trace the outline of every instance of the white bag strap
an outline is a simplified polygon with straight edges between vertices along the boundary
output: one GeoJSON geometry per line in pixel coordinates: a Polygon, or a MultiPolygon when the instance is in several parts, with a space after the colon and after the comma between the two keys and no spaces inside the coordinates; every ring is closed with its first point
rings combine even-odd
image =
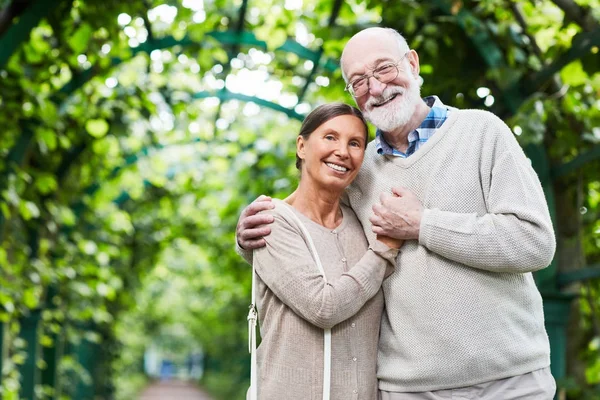
{"type": "Polygon", "coordinates": [[[248,325],[249,351],[251,355],[251,372],[250,381],[249,400],[257,400],[257,370],[256,347],[257,312],[255,298],[255,267],[253,261],[252,274],[251,297],[251,302],[247,319],[248,325]]]}

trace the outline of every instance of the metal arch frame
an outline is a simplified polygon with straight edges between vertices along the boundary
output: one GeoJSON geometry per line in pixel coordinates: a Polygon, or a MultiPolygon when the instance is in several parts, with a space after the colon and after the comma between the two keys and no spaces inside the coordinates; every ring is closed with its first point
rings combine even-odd
{"type": "MultiPolygon", "coordinates": [[[[132,58],[143,51],[148,54],[152,51],[177,46],[189,47],[202,45],[200,43],[192,40],[188,37],[178,40],[170,36],[149,41],[142,45],[132,49],[132,58]]],[[[99,71],[93,67],[77,74],[50,98],[56,105],[77,90],[94,77],[99,71]]],[[[266,42],[259,40],[250,32],[233,33],[229,31],[223,32],[210,32],[206,34],[224,44],[235,42],[243,45],[254,46],[264,49],[268,48],[266,42]]],[[[28,121],[15,145],[10,149],[7,159],[19,165],[23,163],[28,149],[34,136],[32,122],[28,121]]],[[[297,55],[301,58],[313,61],[317,66],[320,56],[320,52],[316,52],[305,47],[293,40],[288,39],[284,44],[275,50],[289,52],[297,55]]],[[[222,100],[236,98],[243,101],[251,101],[266,107],[272,108],[277,111],[283,111],[290,117],[298,119],[299,115],[294,111],[263,99],[256,98],[252,99],[248,96],[234,94],[224,90],[218,97],[222,100]]],[[[335,61],[328,59],[321,67],[334,72],[338,67],[335,61]]],[[[4,215],[0,212],[0,241],[3,237],[5,221],[4,215]]],[[[112,68],[128,60],[113,58],[110,63],[112,68]]],[[[0,49],[4,44],[6,34],[0,40],[0,49]]],[[[109,68],[103,72],[108,72],[109,68]]]]}
{"type": "MultiPolygon", "coordinates": [[[[115,178],[124,169],[136,163],[142,158],[148,156],[154,152],[176,146],[182,146],[204,142],[200,139],[194,139],[194,140],[178,143],[150,146],[146,146],[136,153],[124,156],[124,163],[116,167],[108,174],[108,178],[101,182],[96,182],[90,185],[83,190],[85,195],[92,196],[99,190],[103,182],[109,181],[115,178]]],[[[252,102],[285,114],[290,118],[302,121],[304,117],[292,110],[266,100],[250,96],[230,92],[226,90],[225,91],[211,92],[204,91],[195,93],[192,97],[194,99],[219,98],[223,101],[232,100],[237,100],[245,102],[252,102]]],[[[81,213],[85,207],[84,202],[80,200],[71,206],[71,207],[77,215],[81,213]]]]}
{"type": "MultiPolygon", "coordinates": [[[[235,49],[242,45],[254,46],[266,50],[268,47],[266,42],[257,39],[253,33],[243,30],[243,26],[247,4],[247,0],[243,0],[240,10],[239,19],[235,30],[210,32],[206,35],[212,37],[224,45],[232,45],[235,49]]],[[[299,103],[306,92],[309,83],[319,67],[332,72],[339,68],[335,61],[328,59],[321,63],[323,51],[322,47],[317,51],[310,50],[293,40],[288,39],[283,45],[276,49],[276,51],[286,51],[297,55],[302,58],[313,62],[313,67],[308,77],[307,82],[299,94],[297,103],[299,103]]],[[[285,114],[289,117],[301,121],[304,117],[292,109],[287,108],[273,102],[253,96],[230,92],[225,88],[215,92],[204,91],[193,94],[192,98],[197,99],[213,97],[220,99],[220,105],[229,100],[238,100],[246,102],[252,102],[260,106],[266,107],[285,114]]],[[[149,40],[136,48],[132,49],[132,58],[141,52],[148,54],[154,50],[158,50],[179,45],[187,47],[201,44],[186,36],[182,39],[178,40],[170,36],[155,40],[148,25],[149,40]]],[[[63,96],[67,96],[79,88],[94,76],[94,70],[90,68],[72,79],[58,92],[63,96]]],[[[151,148],[145,148],[136,154],[126,157],[124,165],[115,168],[109,175],[110,179],[118,174],[121,169],[136,162],[141,155],[147,155],[151,148]]],[[[329,20],[329,26],[333,26],[341,8],[342,0],[335,0],[329,20]]],[[[91,195],[100,188],[100,183],[97,182],[84,189],[84,193],[91,195]]],[[[81,200],[71,207],[78,215],[83,209],[84,205],[81,200]]],[[[113,58],[111,64],[112,68],[125,61],[118,58],[113,58]]],[[[159,149],[166,146],[154,146],[159,149]]],[[[220,113],[220,108],[216,116],[217,119],[220,113]]]]}
{"type": "MultiPolygon", "coordinates": [[[[573,47],[557,58],[553,64],[538,72],[530,84],[525,85],[521,80],[503,93],[507,105],[514,112],[524,99],[553,74],[569,62],[580,57],[593,46],[600,43],[600,28],[577,37],[573,47]],[[518,90],[521,85],[527,88],[525,93],[518,90]]],[[[47,16],[51,9],[46,1],[36,0],[21,17],[17,23],[10,27],[0,40],[0,68],[5,63],[43,17],[47,16]]],[[[472,39],[481,55],[490,67],[504,66],[503,54],[490,37],[482,22],[464,7],[455,15],[459,24],[464,30],[473,29],[476,34],[472,39]]],[[[240,12],[240,20],[235,31],[216,31],[205,34],[226,45],[248,45],[267,49],[267,43],[257,39],[251,32],[243,31],[243,21],[247,0],[244,0],[240,12]]],[[[132,57],[141,52],[149,53],[154,50],[180,45],[185,47],[201,44],[186,37],[178,40],[170,36],[155,40],[150,34],[149,40],[136,48],[132,48],[132,57]]],[[[313,62],[314,66],[308,78],[310,80],[319,64],[323,49],[315,51],[309,49],[292,40],[288,40],[276,51],[286,51],[313,62]]],[[[600,146],[596,146],[590,151],[565,164],[554,168],[549,174],[551,178],[560,176],[579,167],[589,161],[600,157],[600,146]]],[[[24,125],[23,133],[6,158],[19,166],[23,161],[28,147],[33,137],[30,126],[24,125]]],[[[68,96],[92,78],[97,71],[93,67],[78,74],[52,97],[53,101],[58,102],[60,97],[68,96]]],[[[230,92],[225,90],[215,95],[223,102],[234,98],[244,101],[252,101],[260,105],[285,112],[289,117],[298,118],[294,111],[264,100],[230,92]]],[[[447,14],[452,15],[451,4],[446,0],[436,0],[437,6],[447,14]]],[[[341,0],[336,0],[329,22],[330,26],[334,23],[341,6],[341,0]]],[[[338,67],[334,60],[329,59],[321,65],[326,70],[335,71],[338,67]]],[[[110,66],[116,66],[125,60],[113,58],[110,66]]],[[[2,236],[4,217],[0,214],[0,239],[2,236]]],[[[299,94],[299,102],[306,91],[309,81],[299,94]]],[[[549,170],[546,160],[546,165],[538,165],[541,170],[549,170]]],[[[544,155],[540,159],[545,160],[548,158],[544,155]]],[[[538,152],[542,149],[531,149],[538,152]]],[[[546,194],[552,196],[549,190],[546,194]]]]}
{"type": "MultiPolygon", "coordinates": [[[[253,46],[264,50],[268,49],[267,43],[256,38],[254,34],[248,31],[244,31],[237,33],[230,31],[214,31],[206,33],[206,36],[213,38],[223,45],[230,45],[235,44],[249,46],[253,46]]],[[[186,36],[182,39],[176,39],[170,35],[159,39],[149,40],[137,47],[131,48],[132,54],[132,58],[141,53],[145,53],[149,54],[154,50],[160,50],[177,46],[188,47],[201,46],[202,42],[195,41],[186,36]]],[[[70,82],[61,88],[56,95],[60,97],[68,96],[78,89],[94,77],[98,71],[93,67],[74,75],[70,82]]],[[[307,48],[293,40],[288,39],[283,45],[274,50],[295,54],[301,58],[307,60],[317,63],[320,57],[319,52],[307,48]]],[[[322,66],[326,70],[332,72],[336,71],[339,66],[333,59],[327,59],[322,66]]],[[[129,61],[130,59],[125,60],[115,57],[111,61],[111,68],[123,63],[129,61]]],[[[101,72],[108,72],[107,70],[101,72]]]]}
{"type": "MultiPolygon", "coordinates": [[[[504,62],[501,51],[491,39],[481,21],[471,13],[463,8],[455,15],[459,24],[464,29],[475,29],[476,34],[473,40],[480,53],[490,67],[502,66],[504,62]]],[[[0,48],[4,57],[10,57],[5,48],[15,50],[21,42],[26,39],[30,30],[51,10],[47,7],[42,8],[43,1],[38,0],[9,31],[18,30],[20,34],[12,46],[4,46],[9,32],[0,39],[0,48]]],[[[205,34],[226,45],[247,45],[267,49],[267,43],[258,39],[251,32],[243,31],[243,22],[241,18],[235,31],[216,31],[205,34]]],[[[314,65],[305,85],[298,98],[300,102],[315,71],[319,67],[322,50],[313,51],[289,39],[275,51],[285,51],[295,54],[304,59],[312,61],[314,65]]],[[[179,41],[171,36],[155,39],[149,34],[149,40],[141,45],[132,49],[132,58],[141,52],[149,53],[153,51],[175,46],[187,47],[202,44],[185,37],[179,41]]],[[[286,113],[290,117],[298,119],[299,115],[295,111],[265,100],[223,90],[215,94],[196,94],[197,98],[215,96],[223,102],[232,99],[248,101],[286,113]]],[[[543,83],[545,74],[550,74],[571,59],[580,56],[583,47],[590,47],[599,40],[598,29],[581,38],[578,52],[570,51],[552,65],[541,71],[536,81],[543,83]]],[[[58,104],[60,98],[68,96],[90,80],[98,71],[93,67],[74,76],[71,81],[61,88],[51,99],[58,104]]],[[[6,158],[19,165],[23,162],[27,149],[33,137],[30,127],[24,126],[24,131],[6,158]]],[[[593,159],[599,156],[600,148],[597,147],[590,152],[583,154],[567,164],[556,168],[556,172],[560,174],[578,167],[587,161],[592,153],[593,159]]],[[[504,92],[507,105],[514,112],[524,98],[514,89],[511,93],[504,92]]],[[[341,0],[336,0],[329,22],[330,26],[334,23],[341,6],[341,0]]],[[[436,0],[438,7],[452,16],[451,5],[445,0],[436,0]]],[[[323,63],[322,68],[334,72],[338,67],[334,60],[329,59],[323,63]]],[[[111,61],[111,68],[125,61],[114,57],[111,61]]],[[[0,214],[0,238],[2,235],[4,219],[0,214]]],[[[239,12],[242,18],[247,0],[244,0],[239,12]]],[[[548,164],[538,166],[543,170],[549,170],[548,164]]],[[[552,197],[552,192],[547,190],[546,194],[552,197]]],[[[557,176],[554,169],[551,176],[557,176]]],[[[531,149],[537,152],[541,149],[531,149]]],[[[544,155],[541,160],[547,159],[544,155]]]]}

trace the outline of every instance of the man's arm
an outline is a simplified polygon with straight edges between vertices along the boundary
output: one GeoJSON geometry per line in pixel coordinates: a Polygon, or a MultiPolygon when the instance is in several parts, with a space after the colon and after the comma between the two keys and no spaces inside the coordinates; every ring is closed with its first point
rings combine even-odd
{"type": "Polygon", "coordinates": [[[547,205],[539,179],[514,138],[501,134],[502,150],[494,161],[486,200],[488,211],[484,216],[473,213],[460,213],[436,209],[424,209],[419,199],[405,188],[394,188],[394,195],[382,195],[382,203],[373,207],[374,214],[371,219],[374,233],[408,240],[413,239],[433,252],[453,261],[475,268],[496,272],[529,272],[545,268],[551,262],[555,249],[555,238],[547,205]]]}
{"type": "Polygon", "coordinates": [[[246,260],[250,264],[252,265],[253,249],[257,249],[265,246],[266,244],[264,237],[271,233],[271,228],[268,226],[274,222],[273,216],[268,213],[260,213],[261,211],[273,209],[274,205],[269,196],[261,195],[243,210],[239,218],[236,230],[236,252],[246,260]]]}

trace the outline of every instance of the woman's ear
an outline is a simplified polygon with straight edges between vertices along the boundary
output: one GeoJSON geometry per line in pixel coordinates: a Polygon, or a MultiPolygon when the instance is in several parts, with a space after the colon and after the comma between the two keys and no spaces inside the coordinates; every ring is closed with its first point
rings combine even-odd
{"type": "Polygon", "coordinates": [[[297,148],[297,154],[300,159],[304,160],[305,158],[305,141],[304,139],[300,134],[297,138],[296,144],[297,148]]]}

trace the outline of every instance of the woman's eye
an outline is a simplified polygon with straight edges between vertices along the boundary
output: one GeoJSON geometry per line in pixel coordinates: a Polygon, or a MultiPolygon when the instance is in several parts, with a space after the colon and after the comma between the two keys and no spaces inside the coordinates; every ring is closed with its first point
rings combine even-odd
{"type": "Polygon", "coordinates": [[[328,140],[332,140],[335,138],[331,135],[328,135],[324,137],[328,140]]]}

